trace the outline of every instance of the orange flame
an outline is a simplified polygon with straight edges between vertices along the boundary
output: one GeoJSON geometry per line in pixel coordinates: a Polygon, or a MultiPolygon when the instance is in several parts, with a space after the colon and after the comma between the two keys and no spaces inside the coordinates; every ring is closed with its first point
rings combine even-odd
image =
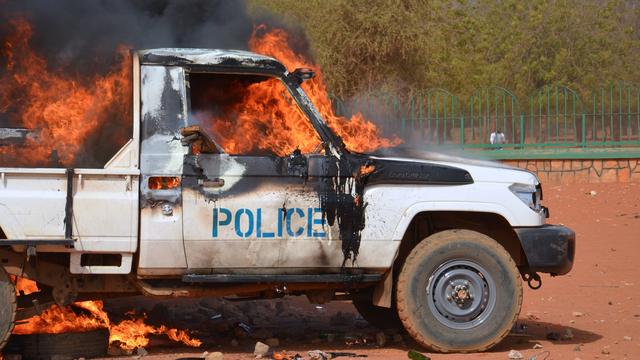
{"type": "MultiPolygon", "coordinates": [[[[7,113],[10,118],[24,128],[37,130],[37,138],[28,138],[25,145],[0,147],[0,163],[10,163],[15,165],[44,166],[51,164],[52,150],[56,150],[59,166],[66,166],[73,163],[88,137],[92,135],[115,114],[130,122],[129,109],[131,60],[124,47],[119,50],[122,61],[119,66],[106,75],[97,75],[89,79],[72,79],[48,68],[46,61],[28,46],[33,32],[31,26],[25,19],[14,19],[10,24],[14,31],[5,41],[0,53],[6,60],[6,70],[0,78],[0,113],[7,113]]],[[[114,127],[117,134],[114,143],[123,143],[130,134],[124,134],[119,129],[130,129],[129,123],[114,127]]]]}
{"type": "Polygon", "coordinates": [[[24,295],[28,295],[32,293],[39,292],[40,290],[38,287],[36,282],[25,278],[16,276],[14,275],[10,275],[11,280],[15,285],[16,294],[19,295],[23,294],[24,295]]]}
{"type": "MultiPolygon", "coordinates": [[[[163,334],[172,340],[193,347],[199,347],[203,343],[199,340],[191,337],[186,331],[170,328],[164,326],[156,327],[146,324],[142,318],[131,320],[125,320],[117,324],[112,324],[107,314],[103,309],[102,301],[75,302],[75,306],[85,309],[89,314],[77,314],[69,308],[62,308],[56,305],[46,310],[42,314],[33,317],[20,324],[16,325],[13,332],[15,334],[82,332],[105,328],[109,329],[110,334],[109,343],[115,344],[126,350],[133,350],[139,347],[146,347],[149,342],[148,334],[154,334],[159,335],[163,334]]],[[[31,280],[22,279],[27,282],[31,280]]]]}
{"type": "Polygon", "coordinates": [[[299,68],[314,68],[316,75],[313,79],[305,81],[302,86],[308,96],[331,128],[341,137],[348,148],[354,151],[363,152],[371,151],[379,148],[397,145],[402,141],[397,138],[388,139],[383,137],[380,131],[374,123],[365,119],[360,112],[349,119],[335,115],[322,74],[319,68],[300,55],[296,54],[288,44],[289,36],[283,29],[274,29],[267,31],[265,24],[255,27],[249,46],[252,51],[279,59],[290,71],[299,68]]]}
{"type": "Polygon", "coordinates": [[[180,187],[181,182],[180,177],[150,177],[148,181],[148,186],[150,190],[172,189],[180,187]]]}
{"type": "MultiPolygon", "coordinates": [[[[279,156],[289,155],[296,149],[306,152],[310,152],[318,148],[320,140],[306,117],[290,100],[282,83],[274,78],[264,81],[247,85],[238,82],[225,85],[230,88],[223,91],[211,92],[207,101],[220,101],[224,107],[222,115],[215,115],[208,111],[196,111],[193,116],[198,121],[207,125],[225,151],[232,154],[251,153],[258,149],[267,150],[279,156]],[[224,104],[226,99],[230,100],[231,104],[224,104]]],[[[316,77],[303,83],[304,90],[328,124],[343,140],[349,149],[360,152],[364,152],[400,144],[400,139],[385,139],[376,125],[366,119],[359,113],[349,119],[335,115],[321,72],[316,68],[316,77]]],[[[266,26],[257,26],[248,45],[252,51],[271,56],[279,60],[289,69],[316,67],[307,60],[293,51],[288,43],[288,34],[280,28],[265,32],[266,26]]]]}

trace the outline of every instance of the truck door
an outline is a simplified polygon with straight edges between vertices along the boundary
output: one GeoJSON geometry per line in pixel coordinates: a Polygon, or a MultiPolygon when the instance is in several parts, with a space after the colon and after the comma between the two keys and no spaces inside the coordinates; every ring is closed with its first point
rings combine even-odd
{"type": "MultiPolygon", "coordinates": [[[[279,137],[275,132],[282,131],[287,134],[290,129],[283,128],[276,114],[270,122],[260,118],[242,119],[250,115],[258,117],[266,115],[243,106],[251,107],[252,86],[262,81],[281,86],[276,96],[288,95],[282,83],[274,78],[238,80],[238,75],[200,74],[190,73],[189,77],[191,108],[190,123],[200,125],[200,133],[184,136],[187,142],[191,138],[191,153],[185,157],[183,180],[183,200],[184,244],[189,272],[240,272],[255,271],[277,273],[287,272],[296,273],[310,267],[329,267],[343,263],[338,234],[325,224],[315,181],[309,179],[309,162],[325,156],[318,151],[314,154],[305,154],[303,150],[315,147],[305,143],[314,142],[319,149],[320,141],[311,128],[299,141],[302,148],[286,152],[268,144],[279,137]],[[216,144],[199,148],[193,144],[206,144],[212,142],[216,144]],[[259,127],[256,134],[251,126],[259,127]]],[[[259,111],[272,111],[266,106],[259,111]]],[[[266,98],[259,101],[268,102],[274,100],[266,98]]],[[[290,147],[282,141],[282,148],[290,147]]]]}

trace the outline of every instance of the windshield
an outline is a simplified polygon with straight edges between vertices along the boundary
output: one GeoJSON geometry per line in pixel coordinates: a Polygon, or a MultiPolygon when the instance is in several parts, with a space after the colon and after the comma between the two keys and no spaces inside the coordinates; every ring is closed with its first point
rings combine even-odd
{"type": "Polygon", "coordinates": [[[191,118],[193,122],[200,125],[213,139],[225,153],[236,155],[267,155],[286,156],[298,149],[303,153],[309,153],[319,151],[321,140],[306,116],[300,109],[282,81],[271,76],[230,74],[193,73],[189,74],[191,110],[191,118]]]}

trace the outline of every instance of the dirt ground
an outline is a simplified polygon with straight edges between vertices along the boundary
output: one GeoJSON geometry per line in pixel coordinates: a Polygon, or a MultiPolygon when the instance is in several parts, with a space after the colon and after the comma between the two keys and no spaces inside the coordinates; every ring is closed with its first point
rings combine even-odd
{"type": "MultiPolygon", "coordinates": [[[[542,288],[538,290],[525,289],[523,307],[516,327],[510,336],[488,352],[475,354],[435,354],[424,352],[433,359],[506,359],[510,349],[519,350],[527,360],[538,354],[534,359],[640,359],[640,281],[635,277],[640,253],[640,183],[613,184],[546,185],[544,202],[551,210],[550,223],[559,223],[573,228],[577,234],[577,250],[574,268],[567,276],[552,278],[544,275],[542,288]],[[555,334],[560,339],[548,340],[550,332],[555,334]],[[536,343],[543,347],[534,349],[536,343]]],[[[400,337],[387,334],[388,344],[382,347],[375,345],[376,330],[359,317],[350,303],[336,302],[317,307],[300,298],[293,298],[237,303],[219,300],[189,300],[189,304],[172,302],[155,303],[150,312],[150,320],[170,322],[175,326],[190,326],[205,343],[199,350],[179,347],[156,338],[146,349],[150,353],[144,359],[170,359],[202,357],[204,352],[224,352],[224,359],[252,359],[255,338],[277,337],[281,345],[274,348],[279,352],[306,355],[309,350],[348,352],[365,355],[370,359],[406,359],[409,349],[421,349],[405,335],[400,337]],[[241,322],[251,326],[251,333],[246,333],[236,325],[241,322]],[[367,340],[367,344],[348,344],[367,340]]],[[[113,312],[124,311],[131,303],[114,301],[107,303],[113,312]]]]}

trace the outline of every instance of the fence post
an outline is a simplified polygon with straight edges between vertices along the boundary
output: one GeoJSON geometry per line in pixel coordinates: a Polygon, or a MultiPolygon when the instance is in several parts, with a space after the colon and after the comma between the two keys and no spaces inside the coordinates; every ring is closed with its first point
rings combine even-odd
{"type": "Polygon", "coordinates": [[[586,115],[584,112],[582,115],[582,122],[581,141],[581,145],[582,147],[586,147],[586,115]]]}
{"type": "Polygon", "coordinates": [[[460,124],[460,139],[461,147],[464,148],[465,140],[465,123],[464,114],[461,115],[460,124]]]}
{"type": "Polygon", "coordinates": [[[525,127],[524,122],[524,115],[522,112],[520,115],[520,147],[523,148],[524,148],[524,142],[525,136],[524,131],[525,127]]]}

